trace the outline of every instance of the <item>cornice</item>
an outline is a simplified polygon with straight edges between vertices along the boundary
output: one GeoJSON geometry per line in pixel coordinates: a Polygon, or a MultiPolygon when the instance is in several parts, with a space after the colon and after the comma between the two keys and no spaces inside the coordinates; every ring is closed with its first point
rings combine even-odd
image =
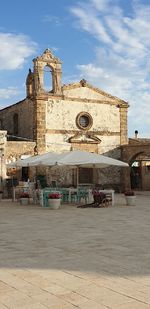
{"type": "Polygon", "coordinates": [[[106,97],[110,98],[114,100],[116,100],[121,103],[127,104],[129,103],[121,99],[106,92],[96,87],[95,87],[88,83],[85,83],[83,87],[83,83],[82,85],[81,81],[77,83],[67,84],[69,85],[65,85],[61,88],[64,90],[69,90],[79,88],[85,87],[90,89],[106,97]]]}
{"type": "MultiPolygon", "coordinates": [[[[50,129],[46,129],[46,132],[44,133],[53,134],[77,134],[81,131],[73,130],[60,130],[50,129]]],[[[112,132],[105,130],[101,131],[87,131],[91,134],[98,135],[115,136],[120,136],[120,132],[112,132]]]]}

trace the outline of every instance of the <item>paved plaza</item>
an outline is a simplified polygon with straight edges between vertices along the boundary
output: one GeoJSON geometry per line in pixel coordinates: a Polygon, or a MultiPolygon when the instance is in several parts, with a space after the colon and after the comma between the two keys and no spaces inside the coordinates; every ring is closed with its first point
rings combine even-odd
{"type": "Polygon", "coordinates": [[[89,208],[81,209],[74,206],[63,206],[58,210],[51,210],[34,205],[22,206],[18,203],[7,201],[0,201],[0,309],[47,309],[77,309],[145,309],[150,308],[150,193],[137,193],[137,206],[125,206],[125,200],[122,194],[115,195],[116,203],[114,207],[94,209],[89,208]]]}

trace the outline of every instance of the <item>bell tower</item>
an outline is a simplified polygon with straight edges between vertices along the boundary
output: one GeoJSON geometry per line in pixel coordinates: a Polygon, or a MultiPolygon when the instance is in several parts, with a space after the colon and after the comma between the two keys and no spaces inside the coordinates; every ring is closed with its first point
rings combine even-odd
{"type": "Polygon", "coordinates": [[[46,105],[49,97],[62,97],[62,88],[61,81],[62,71],[61,66],[62,64],[60,60],[52,54],[51,50],[46,49],[42,55],[37,57],[33,61],[33,73],[30,69],[26,82],[27,92],[27,97],[32,99],[34,111],[33,120],[33,131],[34,139],[36,143],[38,153],[44,153],[46,150],[45,138],[46,134],[46,105]],[[45,86],[45,74],[47,75],[49,84],[48,89],[45,86]]]}
{"type": "Polygon", "coordinates": [[[61,65],[62,64],[59,58],[53,56],[53,55],[50,49],[46,49],[42,55],[34,59],[33,58],[34,67],[33,71],[34,79],[34,95],[43,94],[45,93],[49,95],[60,95],[62,94],[61,81],[62,72],[61,65]],[[44,89],[44,68],[47,67],[49,68],[49,72],[47,73],[51,74],[52,82],[52,87],[51,91],[48,91],[44,89]]]}

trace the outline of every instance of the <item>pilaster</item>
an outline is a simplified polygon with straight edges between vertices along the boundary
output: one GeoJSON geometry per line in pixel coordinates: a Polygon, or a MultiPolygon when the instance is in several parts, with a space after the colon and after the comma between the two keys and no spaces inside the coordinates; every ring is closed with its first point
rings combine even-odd
{"type": "Polygon", "coordinates": [[[46,105],[47,99],[44,95],[43,97],[36,97],[34,103],[34,139],[36,142],[37,150],[38,154],[43,153],[46,151],[45,135],[46,133],[46,105]]]}
{"type": "Polygon", "coordinates": [[[127,116],[127,112],[128,104],[124,105],[125,104],[119,106],[120,110],[120,145],[128,144],[128,131],[127,116]]]}

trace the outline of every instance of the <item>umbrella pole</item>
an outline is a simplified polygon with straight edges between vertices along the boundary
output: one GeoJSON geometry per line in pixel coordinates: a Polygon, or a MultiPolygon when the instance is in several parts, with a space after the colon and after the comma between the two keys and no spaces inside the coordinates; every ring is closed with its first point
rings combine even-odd
{"type": "Polygon", "coordinates": [[[79,168],[77,166],[77,186],[78,188],[79,180],[79,168]]]}

